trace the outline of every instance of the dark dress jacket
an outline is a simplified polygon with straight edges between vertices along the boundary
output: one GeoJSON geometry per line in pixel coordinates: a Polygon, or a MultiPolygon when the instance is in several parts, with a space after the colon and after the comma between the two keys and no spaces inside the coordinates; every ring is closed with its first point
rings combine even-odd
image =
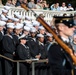
{"type": "Polygon", "coordinates": [[[44,44],[41,44],[40,42],[38,43],[39,47],[39,52],[41,55],[40,59],[47,59],[48,55],[47,54],[47,50],[44,49],[46,49],[44,44]]]}
{"type": "Polygon", "coordinates": [[[14,53],[16,49],[14,44],[13,37],[12,36],[8,36],[7,34],[5,35],[4,36],[2,41],[3,47],[4,55],[10,58],[13,58],[13,51],[14,53]]]}
{"type": "Polygon", "coordinates": [[[17,47],[19,43],[19,40],[17,35],[12,35],[12,36],[14,40],[14,45],[17,47]]]}
{"type": "MultiPolygon", "coordinates": [[[[67,73],[70,73],[72,68],[73,68],[73,63],[71,58],[69,54],[57,43],[53,43],[50,48],[48,54],[49,58],[49,62],[53,72],[53,74],[58,75],[67,75],[65,74],[69,75],[71,75],[67,73]]],[[[67,42],[66,44],[68,45],[67,42]]],[[[69,44],[70,44],[70,43],[69,42],[69,44]]]]}
{"type": "MultiPolygon", "coordinates": [[[[17,48],[17,53],[19,61],[20,60],[24,60],[32,58],[31,57],[29,47],[25,45],[21,44],[19,44],[17,48]]],[[[20,75],[28,75],[30,70],[29,71],[30,67],[30,64],[26,62],[20,62],[20,75]]]]}
{"type": "Polygon", "coordinates": [[[32,58],[31,57],[29,47],[21,44],[19,44],[17,48],[17,54],[19,58],[17,59],[24,60],[32,58]]]}
{"type": "Polygon", "coordinates": [[[39,47],[38,42],[35,38],[35,42],[32,37],[30,37],[28,42],[27,43],[29,47],[31,52],[31,55],[34,59],[36,55],[39,55],[39,49],[38,45],[39,47]]]}
{"type": "Polygon", "coordinates": [[[3,49],[2,45],[2,41],[4,34],[3,36],[2,32],[0,32],[0,54],[3,54],[2,48],[3,49]]]}

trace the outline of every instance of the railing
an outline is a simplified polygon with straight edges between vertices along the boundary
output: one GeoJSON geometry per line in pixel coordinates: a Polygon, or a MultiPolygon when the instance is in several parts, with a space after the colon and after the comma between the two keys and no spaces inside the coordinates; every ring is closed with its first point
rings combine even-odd
{"type": "Polygon", "coordinates": [[[0,58],[1,56],[2,58],[10,61],[15,63],[16,61],[17,65],[17,75],[20,75],[20,72],[19,67],[20,69],[19,64],[21,62],[30,62],[31,60],[32,64],[31,62],[32,68],[32,75],[35,75],[35,63],[42,63],[47,62],[49,61],[45,59],[41,60],[36,59],[32,59],[20,60],[14,60],[7,57],[0,54],[0,58]]]}
{"type": "MultiPolygon", "coordinates": [[[[69,15],[72,14],[74,14],[76,11],[54,11],[48,10],[36,9],[32,9],[39,15],[41,13],[43,13],[45,16],[45,18],[44,18],[47,23],[48,21],[48,23],[52,20],[52,16],[56,15],[58,15],[56,16],[61,15],[65,13],[69,15]]],[[[22,18],[26,16],[24,15],[29,16],[30,16],[32,20],[36,19],[31,11],[28,12],[22,8],[16,7],[12,7],[9,11],[8,15],[14,16],[12,15],[16,12],[19,12],[20,15],[22,15],[22,18]]],[[[0,7],[0,12],[1,14],[1,10],[3,7],[4,6],[0,7]]]]}

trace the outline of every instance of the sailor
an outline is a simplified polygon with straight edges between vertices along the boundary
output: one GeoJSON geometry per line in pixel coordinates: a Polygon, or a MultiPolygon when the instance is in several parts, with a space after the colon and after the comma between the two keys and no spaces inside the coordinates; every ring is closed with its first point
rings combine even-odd
{"type": "Polygon", "coordinates": [[[48,52],[50,47],[54,41],[53,39],[53,35],[51,33],[47,33],[46,35],[47,41],[45,45],[47,47],[45,47],[48,52]]]}
{"type": "Polygon", "coordinates": [[[12,18],[14,24],[15,26],[18,22],[19,24],[19,19],[17,18],[12,18]]]}
{"type": "MultiPolygon", "coordinates": [[[[4,35],[2,42],[3,46],[4,56],[5,56],[12,59],[14,58],[16,48],[15,47],[13,40],[12,34],[14,27],[14,23],[7,23],[7,33],[8,34],[4,35]]],[[[4,61],[5,65],[5,75],[12,75],[13,69],[13,63],[10,61],[5,59],[4,61]]]]}
{"type": "MultiPolygon", "coordinates": [[[[17,51],[18,59],[21,60],[31,59],[30,51],[28,46],[26,44],[27,40],[23,34],[19,39],[20,43],[17,47],[17,51]]],[[[20,62],[20,75],[29,75],[29,70],[31,62],[20,62]]]]}
{"type": "Polygon", "coordinates": [[[20,13],[16,12],[14,14],[14,18],[15,18],[19,19],[19,23],[21,23],[22,16],[18,14],[20,13]]]}
{"type": "Polygon", "coordinates": [[[35,27],[38,32],[38,29],[40,25],[40,23],[38,21],[34,20],[33,22],[32,20],[33,26],[34,27],[35,27]]]}
{"type": "MultiPolygon", "coordinates": [[[[2,42],[4,34],[3,29],[6,23],[7,22],[1,21],[0,22],[0,54],[3,54],[3,51],[2,42]]],[[[3,75],[2,70],[4,63],[2,66],[3,61],[2,63],[2,58],[0,56],[0,75],[3,75]]]]}
{"type": "Polygon", "coordinates": [[[46,33],[47,35],[47,33],[46,29],[42,26],[38,26],[40,27],[38,29],[40,34],[44,35],[44,44],[46,44],[47,40],[46,33]]]}
{"type": "Polygon", "coordinates": [[[28,43],[29,46],[31,51],[32,58],[38,58],[38,60],[40,56],[39,56],[38,43],[38,42],[36,38],[36,28],[32,28],[30,31],[30,35],[28,43]]]}
{"type": "MultiPolygon", "coordinates": [[[[36,28],[32,27],[30,30],[30,34],[29,39],[27,43],[30,49],[31,53],[31,57],[34,59],[39,59],[40,57],[38,46],[38,42],[36,38],[36,33],[37,35],[36,30],[36,28]]],[[[37,62],[35,65],[35,75],[40,75],[38,74],[39,72],[39,66],[37,62]]],[[[31,70],[32,70],[30,67],[30,73],[31,75],[31,70]]]]}
{"type": "Polygon", "coordinates": [[[26,38],[29,39],[30,29],[30,27],[26,26],[24,26],[23,31],[23,36],[24,34],[26,38]]]}
{"type": "Polygon", "coordinates": [[[11,36],[13,36],[15,47],[16,45],[16,48],[19,43],[19,35],[21,31],[20,29],[23,27],[17,24],[14,26],[14,34],[11,36]]]}
{"type": "MultiPolygon", "coordinates": [[[[38,42],[38,46],[40,58],[38,59],[43,59],[48,60],[47,50],[45,50],[44,39],[44,35],[40,34],[37,34],[38,42]]],[[[39,72],[40,74],[38,75],[47,75],[47,63],[40,63],[39,72]]]]}

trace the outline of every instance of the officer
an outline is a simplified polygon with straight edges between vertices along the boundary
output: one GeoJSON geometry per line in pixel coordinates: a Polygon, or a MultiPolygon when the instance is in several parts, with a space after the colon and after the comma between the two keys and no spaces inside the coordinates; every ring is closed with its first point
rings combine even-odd
{"type": "MultiPolygon", "coordinates": [[[[14,24],[12,23],[7,23],[7,33],[8,34],[4,35],[2,42],[3,46],[4,56],[5,56],[9,58],[13,59],[15,54],[15,46],[13,40],[12,33],[14,28],[14,24]]],[[[4,61],[5,65],[5,75],[12,75],[13,69],[13,63],[10,61],[5,59],[5,63],[4,61]]]]}
{"type": "MultiPolygon", "coordinates": [[[[53,75],[72,75],[71,72],[71,71],[73,67],[72,60],[69,54],[67,53],[66,52],[59,44],[55,42],[55,43],[52,44],[50,48],[48,53],[49,57],[49,62],[52,69],[52,71],[53,75]]],[[[72,48],[69,42],[69,36],[72,36],[74,31],[75,30],[73,26],[74,26],[70,21],[69,19],[72,17],[65,17],[59,16],[61,17],[54,17],[56,18],[55,23],[56,21],[56,25],[58,32],[58,34],[61,40],[67,45],[71,48],[72,48]]]]}
{"type": "MultiPolygon", "coordinates": [[[[20,43],[17,48],[17,53],[19,61],[20,60],[24,60],[32,58],[31,57],[29,48],[26,44],[27,41],[24,35],[23,35],[19,38],[20,42],[20,43]]],[[[29,75],[29,71],[30,63],[32,62],[21,62],[20,65],[20,75],[29,75]]]]}

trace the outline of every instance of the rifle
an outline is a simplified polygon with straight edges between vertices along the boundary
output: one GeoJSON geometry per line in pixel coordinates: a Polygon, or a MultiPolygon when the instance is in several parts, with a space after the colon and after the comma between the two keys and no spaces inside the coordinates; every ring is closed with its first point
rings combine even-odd
{"type": "Polygon", "coordinates": [[[28,11],[32,11],[34,14],[38,22],[39,21],[49,33],[51,33],[57,42],[59,44],[60,44],[63,49],[70,55],[72,59],[74,64],[76,64],[76,57],[73,53],[72,49],[71,49],[60,39],[59,38],[49,25],[39,16],[32,10],[27,7],[23,4],[21,4],[21,7],[28,11]]]}

